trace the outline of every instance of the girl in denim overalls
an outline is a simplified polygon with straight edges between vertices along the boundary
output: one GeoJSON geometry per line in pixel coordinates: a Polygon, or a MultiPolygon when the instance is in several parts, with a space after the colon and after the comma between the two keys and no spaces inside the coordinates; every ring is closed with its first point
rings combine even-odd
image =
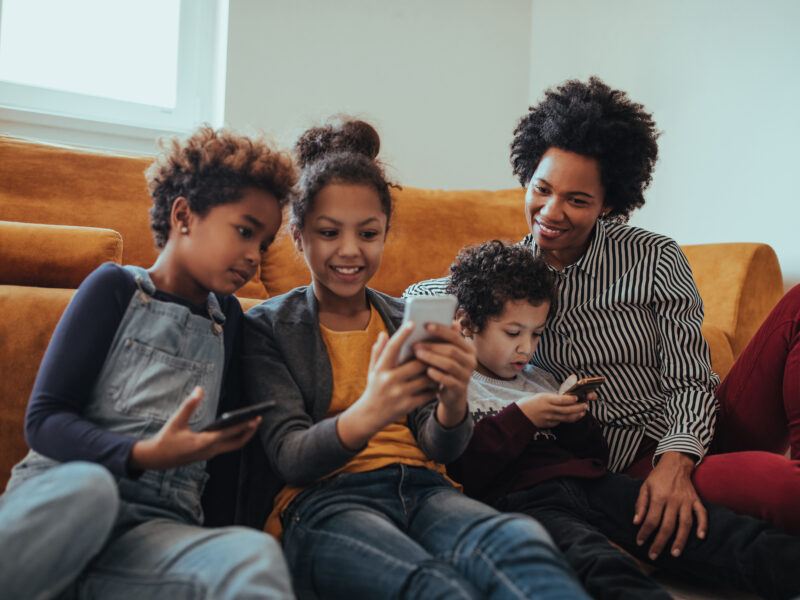
{"type": "Polygon", "coordinates": [[[289,598],[293,595],[281,551],[272,539],[259,531],[235,527],[205,529],[202,498],[208,477],[206,461],[219,454],[241,448],[255,432],[259,419],[211,432],[200,431],[239,401],[232,387],[243,311],[231,294],[254,276],[262,256],[281,224],[281,206],[296,178],[290,159],[261,143],[204,127],[182,144],[175,141],[146,173],[154,202],[151,223],[161,255],[150,269],[106,263],[84,280],[58,324],[41,366],[26,416],[26,436],[32,450],[15,468],[0,504],[0,591],[14,598],[49,598],[71,593],[79,597],[138,598],[289,598]]]}

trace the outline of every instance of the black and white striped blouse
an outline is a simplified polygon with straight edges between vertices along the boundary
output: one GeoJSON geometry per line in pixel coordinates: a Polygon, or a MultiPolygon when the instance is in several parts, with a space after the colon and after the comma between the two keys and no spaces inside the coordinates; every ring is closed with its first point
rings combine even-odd
{"type": "MultiPolygon", "coordinates": [[[[658,441],[656,456],[668,451],[681,451],[700,459],[704,456],[713,435],[717,406],[714,393],[720,378],[711,370],[709,348],[701,333],[703,306],[687,261],[678,245],[667,237],[637,228],[598,220],[588,250],[579,261],[561,271],[557,271],[558,305],[552,314],[531,363],[550,372],[560,381],[572,373],[582,377],[604,375],[607,381],[598,391],[599,400],[591,404],[591,411],[601,423],[610,448],[609,469],[620,472],[630,465],[645,435],[658,441]]],[[[444,294],[448,278],[424,281],[410,286],[403,296],[444,294]]],[[[521,243],[537,251],[532,235],[528,235],[521,243]]]]}

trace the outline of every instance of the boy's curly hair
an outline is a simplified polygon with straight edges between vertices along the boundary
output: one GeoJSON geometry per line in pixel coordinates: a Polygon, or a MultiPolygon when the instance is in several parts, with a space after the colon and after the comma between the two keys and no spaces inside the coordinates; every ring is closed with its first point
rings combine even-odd
{"type": "Polygon", "coordinates": [[[463,309],[476,332],[481,331],[489,318],[502,314],[507,301],[525,299],[534,306],[546,301],[551,303],[551,312],[556,300],[555,276],[542,258],[534,256],[529,247],[516,244],[507,245],[497,239],[477,245],[463,248],[450,268],[451,273],[446,292],[456,295],[459,307],[463,309]]]}
{"type": "Polygon", "coordinates": [[[514,172],[523,187],[527,186],[544,153],[552,147],[590,157],[598,161],[605,193],[605,204],[612,208],[608,216],[625,222],[632,211],[644,204],[644,191],[650,183],[658,152],[657,139],[659,135],[651,114],[645,111],[643,106],[630,100],[624,91],[612,89],[597,77],[593,77],[586,83],[576,80],[570,80],[555,88],[547,90],[543,101],[529,110],[516,126],[511,147],[511,161],[514,172]]]}
{"type": "Polygon", "coordinates": [[[202,216],[215,206],[235,202],[240,198],[244,187],[250,186],[267,191],[276,197],[281,207],[285,205],[297,180],[296,170],[289,154],[277,151],[263,138],[251,139],[228,130],[216,130],[204,125],[185,139],[174,138],[166,142],[161,142],[162,151],[146,171],[145,176],[153,204],[150,210],[151,226],[157,248],[162,249],[166,244],[170,231],[170,216],[175,199],[182,196],[187,200],[191,210],[202,216]]]}
{"type": "Polygon", "coordinates": [[[331,183],[363,184],[374,188],[379,197],[382,210],[387,217],[387,231],[392,211],[390,187],[399,187],[387,181],[382,165],[376,158],[380,149],[380,138],[374,127],[364,121],[337,114],[324,125],[310,128],[301,135],[294,148],[298,163],[303,171],[291,204],[291,223],[300,230],[304,228],[306,214],[313,209],[314,197],[322,188],[331,183]]]}

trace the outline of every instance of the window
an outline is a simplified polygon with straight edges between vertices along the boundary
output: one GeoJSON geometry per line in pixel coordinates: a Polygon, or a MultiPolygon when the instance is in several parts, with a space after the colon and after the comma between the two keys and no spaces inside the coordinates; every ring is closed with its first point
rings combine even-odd
{"type": "Polygon", "coordinates": [[[218,125],[222,120],[224,91],[224,60],[227,37],[227,0],[0,0],[0,120],[31,123],[108,132],[115,128],[129,136],[142,129],[141,136],[152,138],[154,133],[187,131],[203,121],[218,125]]]}

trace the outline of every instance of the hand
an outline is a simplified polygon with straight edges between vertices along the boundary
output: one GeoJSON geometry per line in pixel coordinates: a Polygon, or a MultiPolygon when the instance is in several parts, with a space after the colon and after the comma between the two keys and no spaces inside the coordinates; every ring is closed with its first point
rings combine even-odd
{"type": "Polygon", "coordinates": [[[450,327],[435,323],[426,324],[427,331],[436,337],[437,341],[420,342],[414,346],[415,356],[429,367],[425,374],[438,385],[438,403],[436,417],[444,427],[454,427],[464,419],[468,410],[467,399],[467,389],[472,373],[477,366],[476,352],[473,345],[468,343],[461,334],[458,325],[455,321],[450,327]]]}
{"type": "Polygon", "coordinates": [[[655,560],[677,528],[677,532],[671,548],[671,554],[677,558],[685,547],[693,522],[693,515],[697,520],[697,538],[704,539],[707,531],[707,513],[691,481],[691,474],[694,468],[694,462],[692,458],[679,452],[668,451],[663,454],[655,467],[641,487],[635,506],[634,524],[642,524],[637,535],[637,544],[642,546],[658,526],[659,530],[648,552],[649,558],[655,560]]]}
{"type": "Polygon", "coordinates": [[[587,402],[579,402],[577,396],[564,394],[565,390],[572,386],[577,380],[576,375],[570,375],[561,385],[558,393],[549,393],[545,392],[536,394],[517,402],[518,406],[530,421],[538,428],[551,428],[565,422],[576,422],[585,416],[588,411],[588,401],[594,400],[598,397],[594,391],[586,395],[587,402]]]}
{"type": "Polygon", "coordinates": [[[418,360],[411,360],[397,366],[400,348],[413,330],[414,323],[405,323],[390,340],[383,331],[372,347],[366,387],[359,399],[355,402],[337,418],[337,431],[344,446],[353,450],[360,448],[376,433],[388,425],[397,421],[416,408],[430,401],[435,395],[434,382],[425,375],[427,367],[418,360]]]}
{"type": "Polygon", "coordinates": [[[128,462],[132,468],[142,470],[165,470],[212,458],[218,454],[235,450],[242,447],[256,431],[262,417],[257,417],[249,421],[217,431],[195,432],[190,429],[189,422],[203,397],[203,389],[198,385],[153,438],[137,441],[134,445],[128,462]]]}

